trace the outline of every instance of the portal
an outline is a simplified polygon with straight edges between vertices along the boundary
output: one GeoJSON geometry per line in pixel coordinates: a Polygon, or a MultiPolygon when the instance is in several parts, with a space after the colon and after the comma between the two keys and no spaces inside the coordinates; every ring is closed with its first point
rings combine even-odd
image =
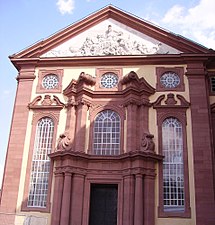
{"type": "Polygon", "coordinates": [[[91,186],[90,201],[90,208],[89,225],[117,225],[117,209],[118,189],[118,185],[114,184],[92,184],[91,186]]]}

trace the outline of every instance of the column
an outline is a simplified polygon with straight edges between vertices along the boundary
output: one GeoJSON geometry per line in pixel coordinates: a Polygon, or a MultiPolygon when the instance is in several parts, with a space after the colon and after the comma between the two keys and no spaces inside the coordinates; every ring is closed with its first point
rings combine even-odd
{"type": "Polygon", "coordinates": [[[125,225],[133,225],[134,223],[133,219],[134,215],[134,179],[133,175],[126,175],[125,177],[124,175],[123,186],[123,219],[122,224],[125,225]]]}
{"type": "Polygon", "coordinates": [[[135,102],[129,102],[127,106],[127,151],[135,151],[136,149],[136,129],[137,123],[136,125],[137,115],[137,106],[135,102]]]}
{"type": "Polygon", "coordinates": [[[151,175],[145,175],[144,178],[144,214],[144,225],[154,225],[155,223],[155,177],[151,175]]]}
{"type": "Polygon", "coordinates": [[[135,195],[134,218],[134,225],[143,225],[143,204],[144,200],[143,195],[143,175],[141,174],[136,174],[135,177],[135,195]]]}
{"type": "Polygon", "coordinates": [[[215,220],[215,209],[214,186],[213,179],[207,179],[213,177],[213,166],[211,142],[210,115],[209,109],[210,109],[208,102],[209,98],[207,91],[207,86],[206,73],[205,68],[202,62],[194,62],[188,64],[187,69],[187,74],[189,83],[190,103],[192,123],[193,152],[194,162],[194,175],[195,191],[196,213],[196,225],[203,225],[201,224],[213,225],[215,220]]]}
{"type": "Polygon", "coordinates": [[[79,151],[84,152],[85,150],[86,131],[86,122],[87,116],[88,104],[86,102],[82,101],[78,104],[77,108],[76,126],[76,134],[75,147],[75,151],[79,151]]]}
{"type": "Polygon", "coordinates": [[[72,193],[71,210],[71,216],[70,225],[82,225],[83,211],[84,192],[84,186],[85,176],[82,174],[74,174],[73,177],[73,189],[72,193]]]}
{"type": "Polygon", "coordinates": [[[66,170],[64,177],[63,195],[62,199],[61,216],[60,225],[69,225],[70,213],[70,205],[71,197],[72,187],[71,189],[72,183],[72,176],[71,172],[67,171],[66,170]]]}
{"type": "Polygon", "coordinates": [[[58,225],[60,224],[61,210],[61,206],[63,190],[63,186],[64,180],[63,173],[56,173],[55,176],[54,194],[53,199],[53,206],[51,216],[52,214],[51,221],[51,225],[58,225]]]}

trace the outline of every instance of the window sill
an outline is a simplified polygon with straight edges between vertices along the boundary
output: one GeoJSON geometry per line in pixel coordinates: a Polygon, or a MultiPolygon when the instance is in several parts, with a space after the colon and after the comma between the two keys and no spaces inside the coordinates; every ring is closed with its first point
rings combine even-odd
{"type": "Polygon", "coordinates": [[[166,209],[163,207],[158,207],[158,217],[161,218],[167,218],[171,217],[176,218],[191,218],[191,210],[189,206],[189,208],[185,208],[185,210],[179,209],[177,210],[176,208],[172,209],[168,208],[170,209],[166,209]]]}

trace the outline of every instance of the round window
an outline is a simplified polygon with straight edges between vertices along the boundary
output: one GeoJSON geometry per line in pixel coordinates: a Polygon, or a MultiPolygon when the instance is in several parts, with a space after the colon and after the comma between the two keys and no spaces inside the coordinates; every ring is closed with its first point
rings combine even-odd
{"type": "Polygon", "coordinates": [[[52,89],[56,88],[59,82],[58,77],[57,75],[53,74],[48,74],[50,75],[46,75],[43,79],[42,82],[42,86],[46,89],[52,89]]]}
{"type": "Polygon", "coordinates": [[[174,72],[166,72],[161,76],[160,80],[161,84],[166,88],[173,88],[177,87],[180,83],[180,77],[174,72]]]}
{"type": "Polygon", "coordinates": [[[101,86],[105,88],[112,88],[117,86],[118,82],[118,76],[116,74],[112,73],[106,73],[102,75],[101,78],[101,86]]]}

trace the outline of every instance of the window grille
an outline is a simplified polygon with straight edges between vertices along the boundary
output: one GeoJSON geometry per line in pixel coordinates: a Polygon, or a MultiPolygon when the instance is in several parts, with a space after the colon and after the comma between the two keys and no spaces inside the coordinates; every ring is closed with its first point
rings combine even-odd
{"type": "Polygon", "coordinates": [[[211,77],[210,77],[211,91],[211,92],[215,92],[215,76],[211,77]]]}
{"type": "Polygon", "coordinates": [[[120,152],[120,116],[115,112],[111,110],[105,110],[101,112],[100,112],[96,118],[94,124],[94,139],[93,146],[94,154],[99,155],[118,155],[120,152]]]}
{"type": "Polygon", "coordinates": [[[45,117],[40,120],[39,121],[36,128],[36,133],[35,138],[33,155],[31,173],[30,181],[30,185],[28,199],[28,207],[46,207],[47,196],[48,188],[49,175],[50,165],[50,160],[48,156],[49,153],[51,153],[53,137],[54,125],[54,123],[52,119],[47,117],[45,117]]]}
{"type": "Polygon", "coordinates": [[[183,155],[183,139],[182,124],[175,118],[168,118],[163,122],[162,127],[162,141],[163,153],[165,157],[163,164],[163,187],[164,209],[165,211],[180,210],[184,210],[184,178],[183,155]]]}

